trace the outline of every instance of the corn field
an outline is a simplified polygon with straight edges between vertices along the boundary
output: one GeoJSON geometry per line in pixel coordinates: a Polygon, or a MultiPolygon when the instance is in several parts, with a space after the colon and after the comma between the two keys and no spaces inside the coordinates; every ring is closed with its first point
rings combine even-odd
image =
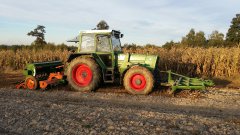
{"type": "Polygon", "coordinates": [[[26,65],[28,63],[37,62],[52,61],[57,60],[66,61],[67,58],[69,53],[67,50],[64,50],[58,49],[54,51],[50,50],[39,50],[33,49],[35,50],[27,49],[21,49],[16,51],[10,50],[5,50],[0,51],[0,62],[1,66],[0,69],[1,71],[8,70],[19,70],[23,69],[26,65]]]}
{"type": "MultiPolygon", "coordinates": [[[[178,73],[190,76],[211,77],[227,77],[239,75],[240,71],[240,48],[206,48],[208,49],[202,48],[174,48],[169,50],[167,49],[155,47],[147,47],[143,48],[134,48],[136,49],[128,48],[124,48],[123,52],[127,53],[154,54],[160,56],[160,61],[157,66],[162,70],[171,70],[178,73]]],[[[56,60],[60,60],[66,62],[69,53],[67,50],[63,50],[58,49],[54,51],[48,50],[39,50],[21,49],[16,51],[8,50],[0,50],[0,65],[1,63],[0,69],[1,71],[8,70],[20,70],[24,68],[27,63],[49,61],[56,60]]]]}
{"type": "Polygon", "coordinates": [[[171,70],[177,73],[186,75],[190,76],[209,77],[229,77],[239,75],[240,71],[240,48],[237,47],[233,48],[173,48],[169,50],[168,49],[153,47],[149,47],[147,48],[139,48],[131,49],[124,48],[124,52],[138,53],[143,54],[150,54],[159,55],[160,59],[160,63],[159,61],[158,66],[161,70],[171,70]]]}

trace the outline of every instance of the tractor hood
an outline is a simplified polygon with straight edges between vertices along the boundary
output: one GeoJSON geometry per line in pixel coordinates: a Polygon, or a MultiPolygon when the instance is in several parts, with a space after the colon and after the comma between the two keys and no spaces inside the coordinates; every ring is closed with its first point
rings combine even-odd
{"type": "Polygon", "coordinates": [[[132,54],[126,53],[128,54],[119,54],[118,57],[118,66],[120,70],[121,73],[124,72],[125,69],[134,65],[140,65],[147,68],[151,71],[153,71],[155,69],[158,57],[157,55],[152,55],[136,54],[132,54]]]}

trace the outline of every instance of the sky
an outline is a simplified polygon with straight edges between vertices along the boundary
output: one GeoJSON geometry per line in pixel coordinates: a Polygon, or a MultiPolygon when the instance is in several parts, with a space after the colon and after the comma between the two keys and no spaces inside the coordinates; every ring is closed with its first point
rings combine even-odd
{"type": "Polygon", "coordinates": [[[0,0],[0,44],[5,44],[9,45],[18,44],[30,44],[36,39],[33,37],[27,36],[27,33],[32,30],[38,25],[44,25],[46,31],[45,38],[47,42],[59,44],[64,43],[70,45],[76,45],[65,41],[71,39],[77,36],[81,30],[87,30],[95,28],[97,23],[101,20],[105,20],[112,29],[120,30],[124,35],[122,40],[122,44],[129,43],[135,43],[140,45],[149,44],[161,45],[172,40],[176,42],[179,41],[193,28],[197,31],[204,31],[207,37],[215,30],[226,34],[232,19],[236,14],[240,13],[240,0],[0,0]]]}

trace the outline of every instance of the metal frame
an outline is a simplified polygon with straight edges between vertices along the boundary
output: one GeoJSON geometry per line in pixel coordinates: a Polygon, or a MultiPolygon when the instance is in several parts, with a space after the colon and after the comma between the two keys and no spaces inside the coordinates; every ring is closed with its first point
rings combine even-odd
{"type": "Polygon", "coordinates": [[[178,89],[187,89],[194,90],[192,89],[201,90],[205,90],[207,86],[214,86],[214,85],[213,81],[209,80],[205,80],[197,78],[191,78],[186,76],[171,72],[171,70],[167,70],[169,71],[160,71],[158,72],[167,73],[168,75],[168,79],[167,83],[161,83],[162,86],[170,86],[173,92],[177,90],[178,89]],[[174,80],[171,78],[174,76],[175,76],[179,79],[174,80]]]}

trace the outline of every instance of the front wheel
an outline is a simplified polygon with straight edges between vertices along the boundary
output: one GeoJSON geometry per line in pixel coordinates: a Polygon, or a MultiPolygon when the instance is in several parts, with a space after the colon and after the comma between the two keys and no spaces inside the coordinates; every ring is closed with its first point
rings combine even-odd
{"type": "Polygon", "coordinates": [[[125,89],[126,89],[128,93],[133,94],[145,95],[149,94],[152,90],[154,85],[154,78],[152,74],[149,70],[144,67],[138,66],[137,66],[129,69],[126,73],[124,77],[124,81],[123,81],[125,89]]]}
{"type": "Polygon", "coordinates": [[[67,78],[69,83],[74,90],[79,91],[91,91],[95,90],[99,86],[101,79],[101,73],[98,64],[96,64],[95,60],[89,57],[80,57],[75,59],[70,63],[70,64],[67,71],[67,78]]]}

